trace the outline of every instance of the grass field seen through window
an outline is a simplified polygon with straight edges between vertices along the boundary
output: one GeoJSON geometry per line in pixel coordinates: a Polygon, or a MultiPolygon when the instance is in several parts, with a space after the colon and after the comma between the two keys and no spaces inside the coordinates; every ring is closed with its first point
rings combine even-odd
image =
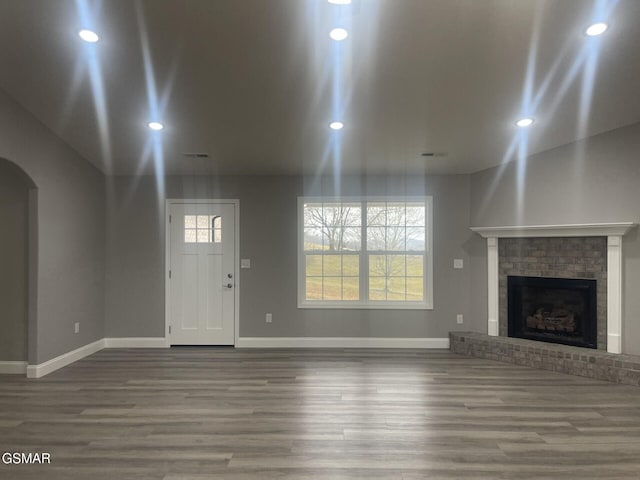
{"type": "MultiPolygon", "coordinates": [[[[423,275],[424,263],[423,255],[369,255],[369,273],[368,277],[369,287],[369,299],[380,301],[423,301],[424,295],[423,275]]],[[[331,300],[360,301],[359,273],[360,275],[359,254],[351,255],[347,254],[337,255],[326,254],[322,255],[306,254],[306,299],[311,300],[331,300]]]]}

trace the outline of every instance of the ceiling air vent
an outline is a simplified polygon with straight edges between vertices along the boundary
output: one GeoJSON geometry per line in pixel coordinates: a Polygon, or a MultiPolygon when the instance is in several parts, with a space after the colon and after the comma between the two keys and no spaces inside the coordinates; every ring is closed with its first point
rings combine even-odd
{"type": "Polygon", "coordinates": [[[209,154],[207,153],[183,153],[183,156],[186,158],[193,158],[191,159],[200,158],[209,158],[209,154]]]}
{"type": "Polygon", "coordinates": [[[421,154],[421,156],[426,157],[431,157],[431,158],[435,157],[440,158],[449,156],[447,152],[425,152],[421,154]]]}

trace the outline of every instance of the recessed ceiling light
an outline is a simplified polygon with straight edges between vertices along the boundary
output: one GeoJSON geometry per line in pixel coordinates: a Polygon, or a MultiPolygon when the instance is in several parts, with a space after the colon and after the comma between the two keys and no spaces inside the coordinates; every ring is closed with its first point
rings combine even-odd
{"type": "Polygon", "coordinates": [[[334,130],[341,130],[344,126],[344,124],[342,122],[338,121],[334,121],[329,124],[329,127],[334,130]]]}
{"type": "Polygon", "coordinates": [[[163,129],[164,127],[164,125],[162,123],[158,122],[149,122],[148,125],[149,128],[155,131],[159,131],[163,129]]]}
{"type": "Polygon", "coordinates": [[[605,23],[599,22],[601,23],[595,23],[589,26],[585,31],[586,35],[591,36],[597,36],[602,34],[608,29],[608,25],[605,23]]]}
{"type": "Polygon", "coordinates": [[[346,5],[351,4],[351,0],[328,0],[329,3],[339,5],[346,5]]]}
{"type": "Polygon", "coordinates": [[[97,33],[91,30],[83,29],[78,32],[78,36],[84,41],[90,43],[95,43],[99,41],[99,37],[97,33]]]}
{"type": "Polygon", "coordinates": [[[348,37],[348,33],[346,29],[342,28],[335,28],[331,30],[329,35],[333,40],[337,41],[341,41],[347,38],[348,37]]]}
{"type": "Polygon", "coordinates": [[[534,119],[532,118],[526,117],[528,118],[524,118],[520,119],[516,122],[516,126],[520,127],[521,128],[525,128],[530,126],[534,123],[534,119]]]}

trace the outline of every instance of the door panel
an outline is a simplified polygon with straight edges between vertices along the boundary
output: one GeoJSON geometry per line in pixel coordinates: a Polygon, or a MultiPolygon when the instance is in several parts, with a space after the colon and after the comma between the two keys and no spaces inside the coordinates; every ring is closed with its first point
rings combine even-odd
{"type": "Polygon", "coordinates": [[[198,256],[195,254],[184,254],[179,257],[181,264],[180,268],[175,269],[176,273],[175,277],[176,281],[176,285],[180,285],[182,295],[177,297],[178,308],[176,311],[180,320],[179,324],[183,330],[192,330],[198,328],[198,308],[199,290],[197,285],[198,271],[198,256]]]}
{"type": "Polygon", "coordinates": [[[222,259],[220,255],[208,255],[206,258],[206,270],[208,290],[208,295],[204,294],[203,299],[206,303],[206,308],[208,313],[206,317],[206,327],[208,330],[223,328],[223,310],[222,293],[223,293],[221,284],[224,280],[224,274],[222,266],[222,259]]]}
{"type": "Polygon", "coordinates": [[[201,204],[175,203],[170,205],[170,267],[171,274],[169,282],[170,297],[169,322],[171,327],[170,340],[171,345],[233,345],[235,336],[235,263],[235,204],[201,204]]]}

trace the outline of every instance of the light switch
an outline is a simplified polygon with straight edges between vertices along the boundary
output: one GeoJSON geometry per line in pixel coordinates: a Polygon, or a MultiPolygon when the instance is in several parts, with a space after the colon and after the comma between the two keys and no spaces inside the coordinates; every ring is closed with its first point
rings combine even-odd
{"type": "Polygon", "coordinates": [[[251,267],[251,260],[249,259],[241,259],[241,268],[244,269],[250,269],[251,267]]]}
{"type": "Polygon", "coordinates": [[[453,266],[454,269],[462,269],[463,267],[463,259],[454,259],[453,266]]]}

